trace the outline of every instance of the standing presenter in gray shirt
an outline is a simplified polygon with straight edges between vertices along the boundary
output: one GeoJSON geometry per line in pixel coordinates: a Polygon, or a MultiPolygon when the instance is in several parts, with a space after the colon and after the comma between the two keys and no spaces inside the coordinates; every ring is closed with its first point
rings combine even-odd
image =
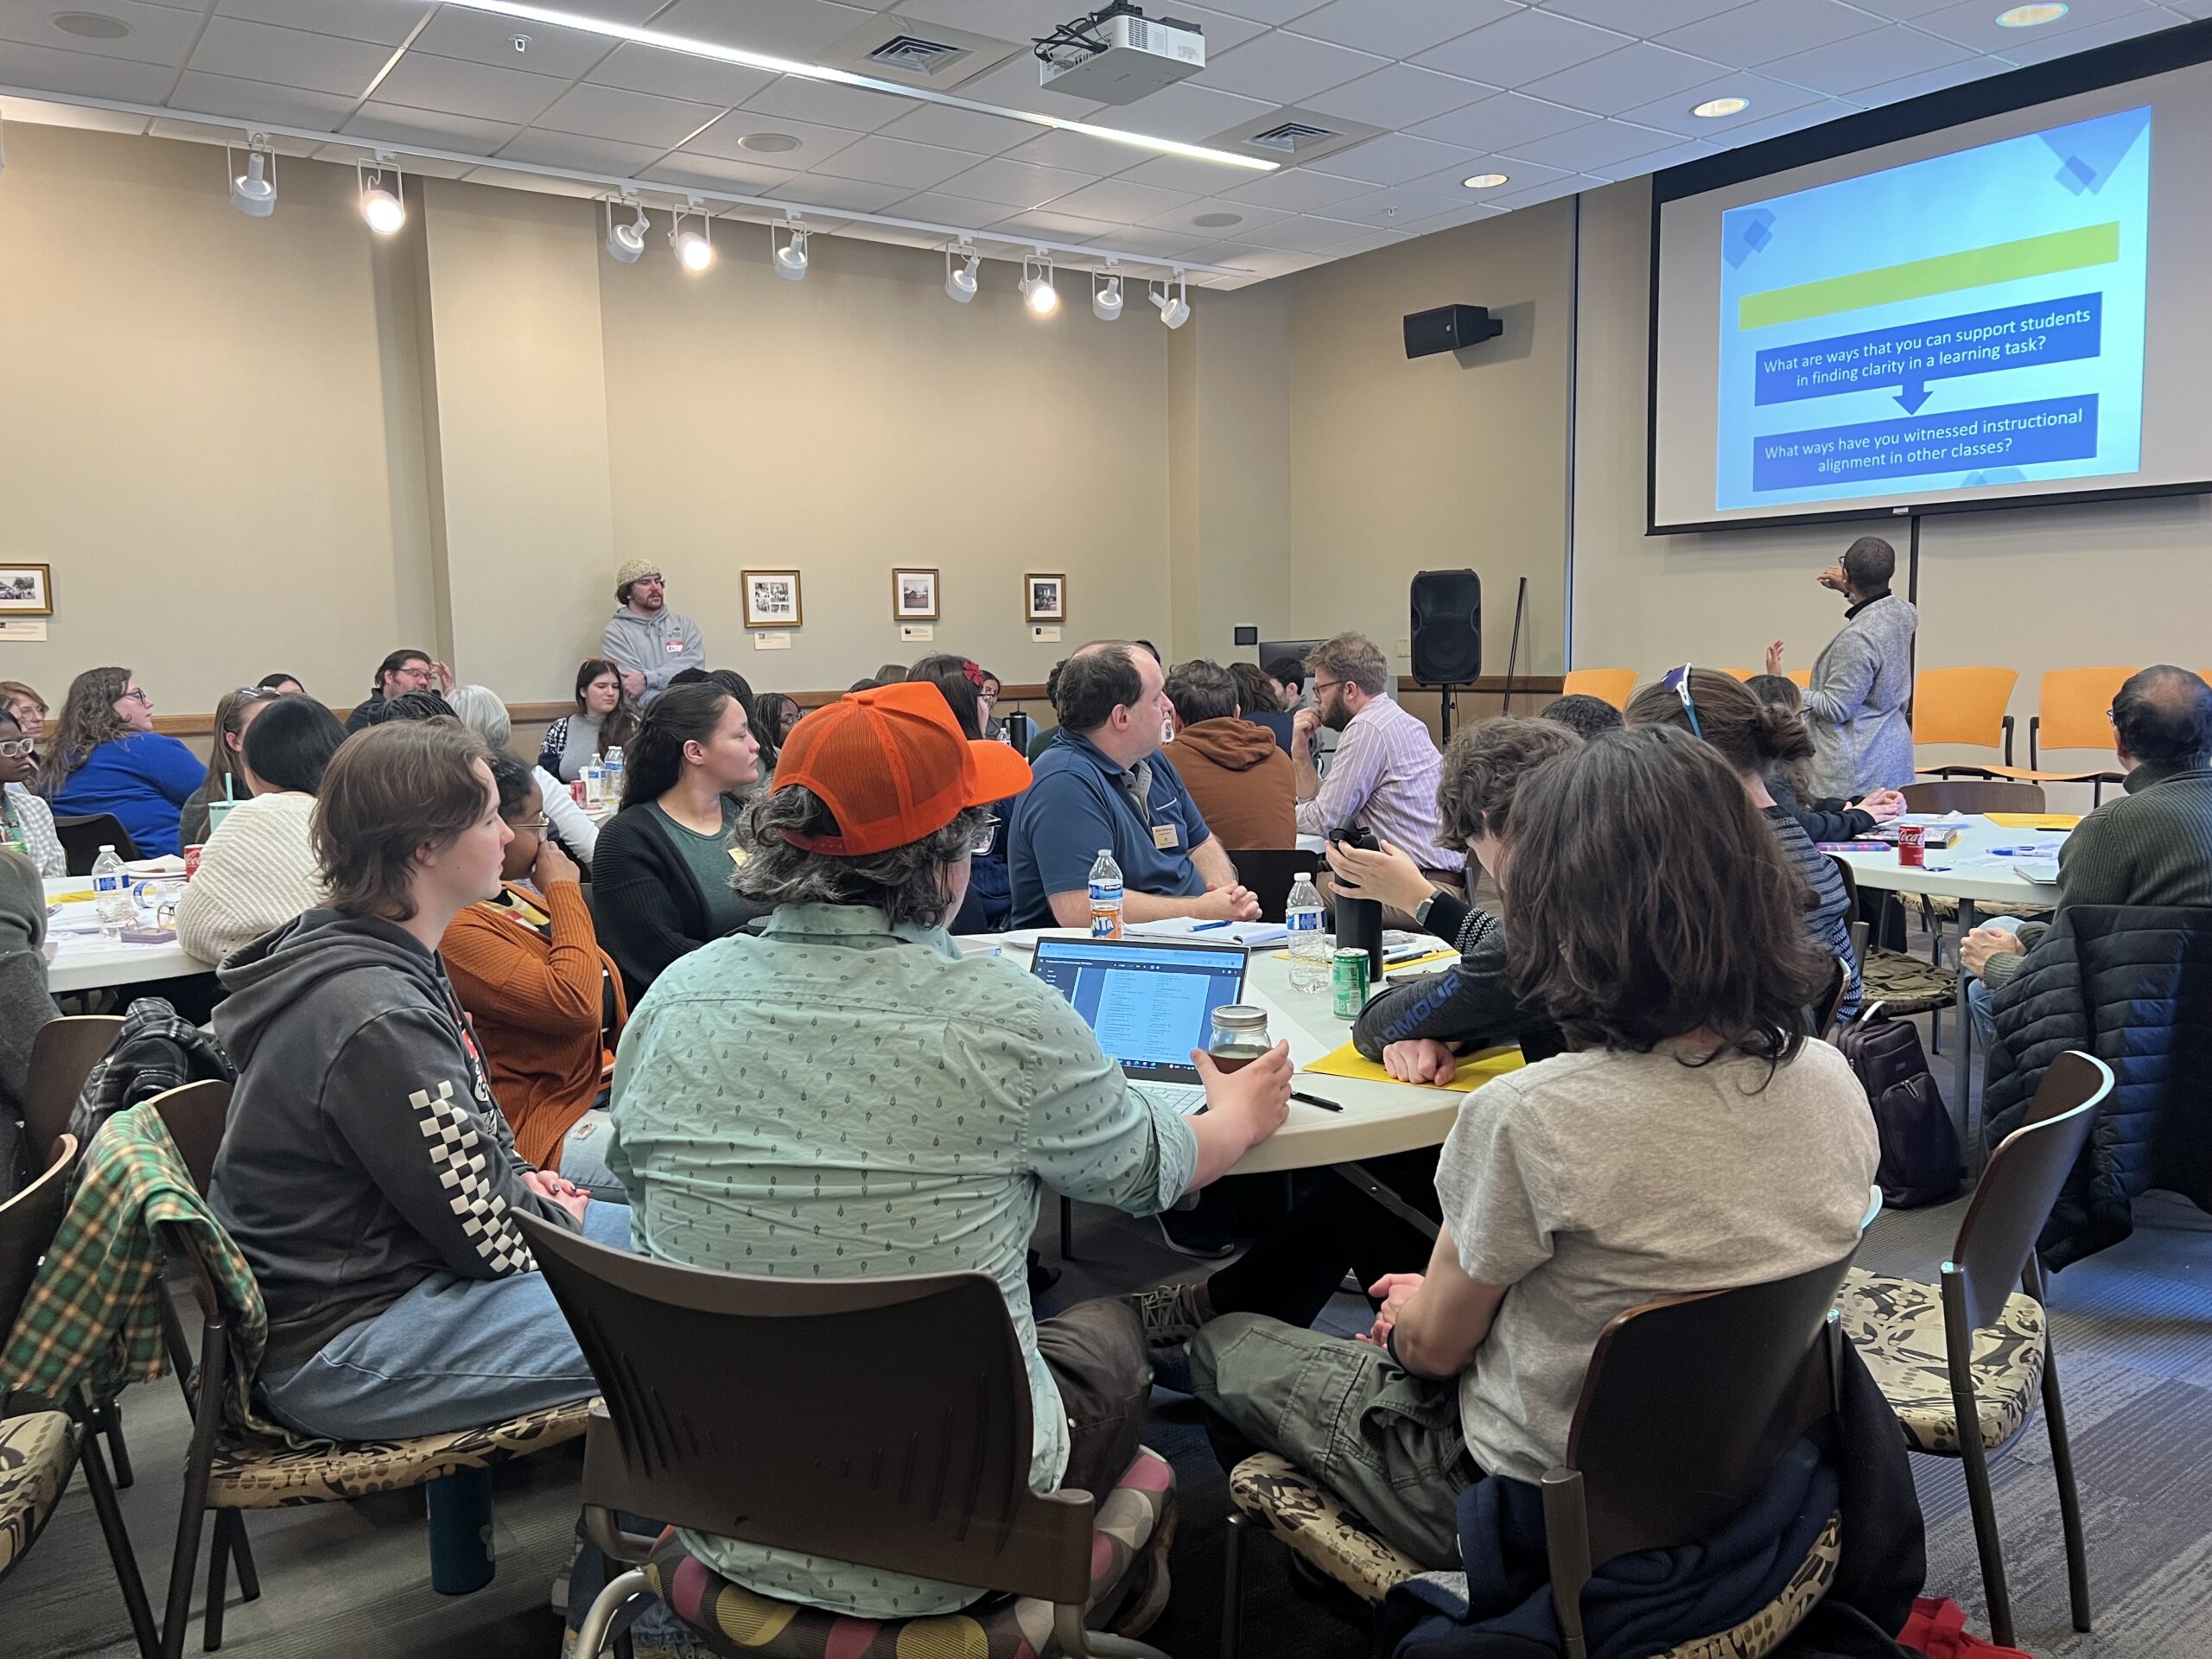
{"type": "MultiPolygon", "coordinates": [[[[1915,779],[1913,739],[1908,710],[1912,690],[1912,648],[1917,618],[1914,604],[1890,592],[1897,556],[1889,542],[1866,536],[1853,543],[1838,563],[1822,571],[1819,582],[1847,597],[1846,625],[1817,657],[1803,704],[1817,748],[1813,773],[1819,793],[1856,800],[1878,789],[1903,787],[1915,779]]],[[[1766,672],[1783,673],[1783,641],[1775,640],[1766,652],[1766,672]]]]}
{"type": "Polygon", "coordinates": [[[625,688],[639,704],[649,704],[669,683],[675,674],[685,669],[704,669],[706,661],[702,632],[691,619],[666,608],[664,577],[652,562],[634,558],[624,561],[616,572],[615,592],[618,607],[603,631],[601,652],[620,666],[625,688]]]}

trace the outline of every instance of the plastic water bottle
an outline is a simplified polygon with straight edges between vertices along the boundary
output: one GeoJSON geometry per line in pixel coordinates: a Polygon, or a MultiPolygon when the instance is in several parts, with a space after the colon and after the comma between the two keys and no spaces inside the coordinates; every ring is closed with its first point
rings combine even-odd
{"type": "Polygon", "coordinates": [[[92,869],[92,877],[97,912],[103,934],[110,939],[118,938],[124,928],[136,923],[136,906],[124,863],[111,845],[102,845],[92,869]]]}
{"type": "Polygon", "coordinates": [[[1323,902],[1310,873],[1299,873],[1286,901],[1286,923],[1289,932],[1290,981],[1293,989],[1307,993],[1325,992],[1331,988],[1332,952],[1329,936],[1324,930],[1323,902]]]}
{"type": "Polygon", "coordinates": [[[621,797],[626,769],[626,763],[621,746],[610,746],[607,752],[602,766],[601,787],[604,799],[619,804],[621,797]]]}
{"type": "Polygon", "coordinates": [[[595,754],[585,761],[582,774],[585,787],[584,804],[588,809],[595,810],[605,803],[605,770],[599,757],[595,754]]]}
{"type": "Polygon", "coordinates": [[[1101,849],[1089,874],[1090,931],[1091,938],[1117,940],[1122,937],[1123,876],[1109,849],[1101,849]]]}

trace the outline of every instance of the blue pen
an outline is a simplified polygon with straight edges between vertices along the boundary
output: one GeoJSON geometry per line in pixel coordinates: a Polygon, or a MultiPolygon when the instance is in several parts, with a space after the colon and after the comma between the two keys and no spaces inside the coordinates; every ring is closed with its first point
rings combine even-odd
{"type": "Polygon", "coordinates": [[[1192,933],[1225,928],[1232,925],[1225,919],[1197,924],[1190,930],[1192,933]]]}

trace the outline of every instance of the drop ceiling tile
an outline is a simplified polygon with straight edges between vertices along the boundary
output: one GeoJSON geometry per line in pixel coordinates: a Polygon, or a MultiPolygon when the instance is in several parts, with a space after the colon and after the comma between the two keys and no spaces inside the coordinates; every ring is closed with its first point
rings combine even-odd
{"type": "Polygon", "coordinates": [[[1489,97],[1499,88],[1403,63],[1395,63],[1338,87],[1312,96],[1306,106],[1329,114],[1388,129],[1427,119],[1489,97]]]}
{"type": "Polygon", "coordinates": [[[1401,187],[1382,190],[1330,205],[1327,214],[1330,219],[1380,228],[1404,230],[1422,220],[1436,217],[1440,213],[1481,206],[1470,193],[1461,191],[1462,201],[1457,203],[1440,200],[1436,196],[1401,187]]]}
{"type": "Polygon", "coordinates": [[[903,198],[889,211],[897,217],[929,221],[958,230],[976,230],[1004,216],[1004,207],[939,191],[921,191],[903,198]]]}
{"type": "Polygon", "coordinates": [[[445,5],[411,44],[409,50],[496,67],[573,79],[581,76],[613,51],[617,43],[604,35],[445,5]],[[527,49],[518,53],[513,44],[517,38],[527,39],[527,49]]]}
{"type": "Polygon", "coordinates": [[[601,85],[723,107],[737,105],[768,87],[777,77],[771,73],[630,42],[620,45],[586,76],[587,84],[601,85]]]}
{"type": "Polygon", "coordinates": [[[1015,208],[1032,208],[1094,181],[1092,175],[1021,162],[1001,156],[988,160],[945,182],[947,192],[1015,208]]]}
{"type": "Polygon", "coordinates": [[[1212,0],[1216,8],[1247,18],[1272,25],[1280,26],[1317,10],[1316,0],[1212,0]]]}
{"type": "Polygon", "coordinates": [[[1205,38],[1206,55],[1210,58],[1221,52],[1233,48],[1266,31],[1268,25],[1219,10],[1191,5],[1179,1],[1162,14],[1198,25],[1205,38]]]}
{"type": "Polygon", "coordinates": [[[1315,93],[1382,67],[1388,59],[1278,30],[1213,58],[1194,79],[1214,88],[1278,104],[1301,104],[1315,93]]]}
{"type": "Polygon", "coordinates": [[[717,156],[752,164],[800,171],[813,166],[841,149],[856,141],[861,135],[845,130],[752,113],[739,109],[728,113],[712,125],[686,142],[683,151],[717,156]],[[742,139],[767,133],[799,139],[798,147],[789,150],[756,151],[745,147],[742,139]]]}
{"type": "Polygon", "coordinates": [[[1315,170],[1381,186],[1401,184],[1457,167],[1466,153],[1462,147],[1393,132],[1321,158],[1313,164],[1315,170]]]}
{"type": "Polygon", "coordinates": [[[1043,240],[1083,242],[1112,235],[1125,227],[1116,223],[1054,213],[1047,209],[1038,209],[1002,219],[988,228],[995,234],[1007,237],[1033,236],[1043,240]]]}
{"type": "Polygon", "coordinates": [[[2212,0],[2168,0],[2170,8],[2190,18],[2202,20],[2212,16],[2212,0]]]}
{"type": "Polygon", "coordinates": [[[563,92],[564,83],[554,78],[410,51],[377,87],[378,101],[489,120],[528,124],[563,92]]]}
{"type": "Polygon", "coordinates": [[[358,99],[351,95],[316,92],[190,70],[181,76],[168,102],[174,108],[214,115],[226,115],[247,121],[334,131],[351,114],[358,99]]]}
{"type": "Polygon", "coordinates": [[[421,0],[408,4],[396,3],[394,0],[217,0],[215,14],[289,26],[326,35],[397,46],[404,43],[418,22],[435,10],[435,4],[421,0]]]}
{"type": "Polygon", "coordinates": [[[1158,91],[1130,105],[1101,110],[1090,118],[1094,122],[1188,143],[1200,143],[1278,107],[1274,103],[1235,95],[1186,80],[1158,91]]]}
{"type": "Polygon", "coordinates": [[[1979,51],[2010,58],[2014,49],[2024,47],[2031,41],[2048,39],[2149,10],[2149,0],[2069,0],[2069,10],[2053,22],[2024,29],[2003,27],[1994,20],[2003,6],[1983,0],[1959,0],[1955,3],[1912,19],[1915,27],[1979,51]]]}
{"type": "Polygon", "coordinates": [[[669,33],[696,37],[751,51],[804,60],[868,20],[873,9],[834,3],[828,0],[680,0],[652,18],[652,27],[669,33]]]}
{"type": "Polygon", "coordinates": [[[1840,95],[1888,80],[1955,63],[1969,55],[1967,48],[1910,28],[1890,25],[1762,65],[1764,73],[1830,95],[1840,95]]]}
{"type": "Polygon", "coordinates": [[[1685,89],[1726,73],[1726,66],[1641,41],[1618,52],[1575,67],[1520,88],[1529,94],[1594,112],[1611,111],[1685,89]]]}
{"type": "MultiPolygon", "coordinates": [[[[1743,3],[1739,0],[1541,0],[1545,9],[1638,37],[1648,38],[1695,22],[1743,3]]],[[[1944,0],[1928,0],[1928,4],[1942,3],[1944,0]]]]}
{"type": "Polygon", "coordinates": [[[1084,10],[1079,4],[1071,10],[1065,0],[899,0],[896,6],[886,5],[882,10],[944,24],[1002,41],[1027,41],[1046,34],[1084,10]]]}
{"type": "Polygon", "coordinates": [[[1510,210],[1485,202],[1470,202],[1421,219],[1394,222],[1393,228],[1423,236],[1500,215],[1510,210]]]}
{"type": "Polygon", "coordinates": [[[1006,159],[1022,163],[1078,171],[1100,176],[1116,174],[1149,158],[1153,152],[1122,143],[1084,133],[1047,130],[1003,153],[1006,159]]]}
{"type": "Polygon", "coordinates": [[[1940,9],[1953,0],[1853,0],[1859,8],[1892,19],[1909,20],[1940,9]]]}
{"type": "Polygon", "coordinates": [[[149,129],[149,118],[31,98],[0,97],[0,119],[21,124],[64,127],[77,130],[144,136],[149,129]]]}
{"type": "Polygon", "coordinates": [[[2095,48],[2163,29],[2183,26],[2183,19],[2164,9],[2149,6],[2044,39],[2039,30],[2024,32],[2031,37],[2024,42],[2008,45],[2000,54],[2014,64],[2026,65],[2095,48]]]}
{"type": "Polygon", "coordinates": [[[707,190],[730,190],[757,196],[795,176],[787,170],[680,150],[652,165],[641,176],[681,187],[707,190]]]}
{"type": "Polygon", "coordinates": [[[1491,85],[1515,88],[1630,45],[1630,36],[1564,16],[1535,10],[1522,10],[1424,53],[1414,60],[1420,65],[1491,85]]]}
{"type": "Polygon", "coordinates": [[[535,125],[562,132],[632,144],[652,145],[664,151],[675,146],[721,113],[719,107],[661,98],[602,86],[582,83],[571,88],[538,117],[535,125]]]}
{"type": "Polygon", "coordinates": [[[1120,181],[1193,194],[1208,194],[1249,176],[1245,170],[1230,168],[1222,163],[1178,156],[1162,156],[1141,162],[1115,176],[1120,181]]]}
{"type": "Polygon", "coordinates": [[[1859,112],[1854,102],[1828,99],[1756,121],[1733,130],[1728,136],[1728,148],[1739,148],[1789,133],[1804,130],[1859,112]]]}
{"type": "Polygon", "coordinates": [[[55,26],[54,16],[71,8],[41,0],[11,0],[0,6],[0,39],[79,54],[164,65],[174,68],[181,63],[200,29],[199,14],[156,4],[125,3],[118,0],[98,0],[93,10],[124,26],[128,32],[114,40],[92,39],[72,34],[55,26]]]}
{"type": "Polygon", "coordinates": [[[161,104],[175,76],[172,67],[10,41],[0,41],[0,80],[29,90],[48,91],[146,105],[161,104]]]}
{"type": "Polygon", "coordinates": [[[516,137],[520,125],[399,105],[376,100],[366,104],[343,129],[347,135],[395,145],[415,143],[435,149],[488,155],[516,137]]]}
{"type": "Polygon", "coordinates": [[[1837,0],[1752,0],[1750,3],[1667,34],[1659,44],[1731,65],[1757,65],[1880,28],[1881,19],[1837,0]]]}
{"type": "Polygon", "coordinates": [[[1333,0],[1298,19],[1297,33],[1395,59],[1405,59],[1521,10],[1516,0],[1391,0],[1385,5],[1372,0],[1333,0]]]}
{"type": "Polygon", "coordinates": [[[1636,156],[1614,164],[1589,168],[1586,171],[1610,182],[1655,175],[1669,168],[1720,153],[1722,145],[1701,142],[1692,142],[1656,152],[1636,156]]]}
{"type": "Polygon", "coordinates": [[[1188,201],[1202,200],[1192,193],[1169,190],[1133,183],[1116,176],[1080,188],[1052,200],[1052,211],[1130,224],[1173,209],[1188,201]]]}
{"type": "Polygon", "coordinates": [[[1293,213],[1311,213],[1369,191],[1372,188],[1358,181],[1336,178],[1304,169],[1289,169],[1245,182],[1217,194],[1217,200],[1270,207],[1293,213]]]}
{"type": "Polygon", "coordinates": [[[545,175],[489,165],[479,165],[464,175],[467,181],[535,194],[587,200],[604,194],[605,186],[594,182],[568,180],[545,175]]]}
{"type": "Polygon", "coordinates": [[[525,130],[499,151],[495,159],[629,177],[660,159],[667,146],[633,144],[534,127],[525,130]]]}
{"type": "Polygon", "coordinates": [[[1490,200],[1506,194],[1520,191],[1575,170],[1492,154],[1459,160],[1451,168],[1411,181],[1410,188],[1439,199],[1463,198],[1472,200],[1490,200]],[[1462,182],[1465,178],[1498,173],[1507,175],[1507,183],[1469,191],[1462,182]]]}
{"type": "Polygon", "coordinates": [[[914,99],[786,75],[746,102],[744,108],[749,112],[795,118],[858,131],[871,131],[921,106],[914,99]]]}
{"type": "Polygon", "coordinates": [[[1570,174],[1496,199],[1496,205],[1512,210],[1518,210],[1575,194],[1608,181],[1596,176],[1570,174]]]}
{"type": "Polygon", "coordinates": [[[1623,118],[1642,124],[1660,127],[1686,138],[1710,138],[1724,143],[1732,142],[1722,137],[1737,127],[1821,101],[1821,94],[1747,71],[1740,71],[1624,111],[1623,118]],[[1749,107],[1734,116],[1707,118],[1690,113],[1701,102],[1737,95],[1749,99],[1749,107]]]}
{"type": "Polygon", "coordinates": [[[1074,118],[1090,118],[1106,107],[1098,102],[1043,90],[1039,85],[1039,67],[1034,59],[1024,53],[960,84],[957,93],[963,99],[1014,109],[1074,118]]]}
{"type": "Polygon", "coordinates": [[[209,21],[188,65],[200,71],[356,98],[362,96],[391,56],[391,49],[374,43],[348,40],[242,20],[219,17],[209,21]]]}
{"type": "Polygon", "coordinates": [[[825,208],[862,213],[880,212],[911,192],[902,187],[880,185],[861,181],[846,180],[810,173],[795,178],[765,193],[772,199],[804,205],[816,203],[825,208]]]}
{"type": "Polygon", "coordinates": [[[1143,227],[1176,233],[1192,238],[1215,240],[1246,238],[1257,228],[1294,215],[1289,211],[1215,197],[1197,199],[1148,216],[1138,221],[1143,227]],[[1213,222],[1199,224],[1201,218],[1213,222]]]}
{"type": "MultiPolygon", "coordinates": [[[[474,170],[480,163],[409,156],[404,149],[399,151],[404,175],[410,179],[433,178],[463,179],[474,170]]],[[[375,162],[377,145],[364,148],[359,141],[340,141],[318,144],[313,158],[340,166],[370,165],[375,162]]]]}
{"type": "Polygon", "coordinates": [[[1514,158],[1577,171],[1607,166],[1675,146],[1680,142],[1677,134],[1614,119],[1573,129],[1506,152],[1514,158]]]}
{"type": "Polygon", "coordinates": [[[907,143],[877,135],[863,137],[814,165],[811,173],[900,187],[903,192],[930,188],[972,167],[982,158],[971,153],[907,143]]]}
{"type": "Polygon", "coordinates": [[[982,156],[995,155],[1037,136],[1041,130],[1033,124],[925,103],[911,113],[900,116],[879,130],[887,137],[964,150],[982,156]]]}
{"type": "Polygon", "coordinates": [[[1401,233],[1346,221],[1335,220],[1312,215],[1294,216],[1262,229],[1248,239],[1263,248],[1311,252],[1333,251],[1342,246],[1353,252],[1405,238],[1401,233]]]}
{"type": "Polygon", "coordinates": [[[1589,123],[1593,118],[1586,112],[1515,92],[1505,92],[1414,127],[1414,135],[1476,152],[1499,150],[1589,123]]]}
{"type": "Polygon", "coordinates": [[[2005,71],[2006,66],[1997,59],[1976,55],[1938,68],[1853,91],[1845,101],[1855,107],[1875,107],[1903,102],[2005,71]]]}
{"type": "Polygon", "coordinates": [[[1122,226],[1116,229],[1108,241],[1114,251],[1147,258],[1169,259],[1180,256],[1203,259],[1202,249],[1211,245],[1186,235],[1141,226],[1122,226]]]}

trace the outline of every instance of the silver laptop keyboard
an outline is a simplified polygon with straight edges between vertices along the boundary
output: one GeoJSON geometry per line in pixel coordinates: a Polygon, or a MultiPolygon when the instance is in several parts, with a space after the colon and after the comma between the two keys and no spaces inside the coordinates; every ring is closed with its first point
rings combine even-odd
{"type": "Polygon", "coordinates": [[[1185,1116],[1197,1114],[1205,1105],[1205,1093],[1202,1085],[1147,1082],[1131,1084],[1147,1098],[1185,1116]]]}

